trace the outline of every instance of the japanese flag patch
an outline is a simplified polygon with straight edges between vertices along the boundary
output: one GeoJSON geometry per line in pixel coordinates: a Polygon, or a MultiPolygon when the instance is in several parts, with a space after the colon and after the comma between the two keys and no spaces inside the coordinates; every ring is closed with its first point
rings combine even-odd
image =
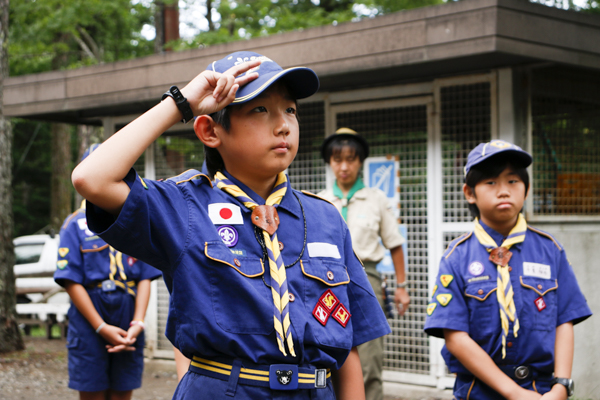
{"type": "Polygon", "coordinates": [[[234,204],[228,203],[214,203],[208,205],[208,213],[211,220],[215,225],[243,225],[243,219],[240,207],[234,204]]]}

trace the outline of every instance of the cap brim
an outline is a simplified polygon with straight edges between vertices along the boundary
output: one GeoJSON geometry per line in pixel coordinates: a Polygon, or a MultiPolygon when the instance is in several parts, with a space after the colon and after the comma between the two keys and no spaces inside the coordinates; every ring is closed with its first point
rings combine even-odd
{"type": "Polygon", "coordinates": [[[319,80],[315,72],[308,68],[302,67],[294,67],[261,75],[256,79],[241,87],[236,94],[236,99],[230,104],[240,104],[251,100],[263,92],[276,82],[281,79],[285,80],[286,85],[294,99],[302,99],[310,96],[317,92],[319,88],[319,80]]]}

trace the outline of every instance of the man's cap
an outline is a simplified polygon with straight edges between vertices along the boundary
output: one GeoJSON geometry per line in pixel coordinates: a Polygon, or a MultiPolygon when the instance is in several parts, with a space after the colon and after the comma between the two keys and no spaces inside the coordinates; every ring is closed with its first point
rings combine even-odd
{"type": "Polygon", "coordinates": [[[84,160],[86,158],[94,151],[100,146],[100,143],[95,143],[97,144],[93,144],[87,148],[84,152],[80,161],[80,162],[84,160]]]}
{"type": "Polygon", "coordinates": [[[487,143],[481,143],[470,152],[468,156],[466,165],[464,169],[465,178],[472,167],[492,157],[502,154],[518,161],[523,168],[527,167],[532,163],[533,159],[529,153],[523,150],[518,146],[502,140],[494,140],[487,143]]]}
{"type": "Polygon", "coordinates": [[[369,147],[367,141],[360,135],[355,131],[347,127],[343,127],[338,129],[335,133],[327,137],[324,141],[322,145],[321,150],[323,160],[327,163],[331,160],[326,160],[326,150],[331,142],[335,140],[341,140],[348,139],[357,141],[365,150],[365,159],[369,154],[369,147]]]}
{"type": "Polygon", "coordinates": [[[300,99],[308,97],[316,93],[319,88],[319,80],[315,72],[308,68],[304,67],[296,67],[284,69],[271,59],[267,57],[254,52],[242,51],[232,53],[220,60],[212,62],[207,68],[207,70],[222,73],[235,66],[244,62],[252,61],[257,59],[262,61],[260,65],[246,72],[245,74],[258,72],[258,78],[240,87],[236,94],[236,99],[230,104],[241,104],[251,100],[260,94],[280,79],[284,80],[289,91],[294,99],[300,99]]]}

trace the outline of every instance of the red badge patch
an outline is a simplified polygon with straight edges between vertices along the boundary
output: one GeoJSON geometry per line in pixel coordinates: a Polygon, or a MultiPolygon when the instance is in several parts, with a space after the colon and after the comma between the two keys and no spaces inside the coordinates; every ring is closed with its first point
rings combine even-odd
{"type": "Polygon", "coordinates": [[[330,314],[323,305],[319,302],[318,302],[313,311],[313,316],[324,326],[325,326],[330,316],[330,314]]]}
{"type": "Polygon", "coordinates": [[[539,312],[546,308],[546,304],[543,298],[543,297],[539,296],[534,302],[539,312]]]}
{"type": "Polygon", "coordinates": [[[127,262],[130,268],[131,267],[135,264],[135,263],[137,260],[138,259],[129,256],[127,260],[127,262]]]}
{"type": "Polygon", "coordinates": [[[351,315],[345,307],[341,304],[337,307],[337,308],[333,314],[333,318],[338,322],[345,328],[348,323],[351,316],[351,315]]]}
{"type": "Polygon", "coordinates": [[[336,297],[330,289],[329,289],[320,297],[319,302],[325,307],[328,312],[330,312],[335,309],[339,302],[338,298],[336,297]]]}

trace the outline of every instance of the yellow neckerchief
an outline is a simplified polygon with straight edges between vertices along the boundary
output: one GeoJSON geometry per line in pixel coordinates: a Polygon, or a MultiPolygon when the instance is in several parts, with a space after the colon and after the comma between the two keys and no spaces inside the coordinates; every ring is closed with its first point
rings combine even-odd
{"type": "MultiPolygon", "coordinates": [[[[269,265],[271,280],[272,292],[274,307],[274,325],[276,333],[277,341],[280,351],[287,356],[284,343],[286,343],[291,355],[296,356],[294,349],[290,326],[291,324],[289,312],[289,298],[285,267],[281,256],[276,231],[271,235],[263,229],[263,235],[269,258],[269,265]]],[[[215,183],[218,188],[233,196],[244,204],[249,210],[254,210],[258,207],[264,207],[259,205],[239,187],[220,172],[215,173],[215,183]]],[[[287,176],[282,172],[278,174],[275,185],[271,193],[265,202],[266,206],[278,207],[287,190],[287,176]]]]}
{"type": "Polygon", "coordinates": [[[491,236],[487,233],[476,218],[474,222],[475,226],[474,233],[478,240],[486,249],[490,253],[500,247],[506,249],[507,256],[505,259],[497,257],[498,252],[495,254],[490,254],[490,260],[496,264],[498,273],[497,282],[498,287],[497,292],[497,297],[500,307],[500,314],[502,330],[502,358],[504,359],[506,355],[506,339],[509,329],[509,320],[514,323],[513,328],[514,335],[516,338],[519,328],[519,322],[514,301],[514,294],[510,278],[508,263],[512,254],[508,250],[513,245],[524,241],[527,228],[527,224],[525,219],[520,213],[517,222],[504,241],[499,247],[491,236]]]}

